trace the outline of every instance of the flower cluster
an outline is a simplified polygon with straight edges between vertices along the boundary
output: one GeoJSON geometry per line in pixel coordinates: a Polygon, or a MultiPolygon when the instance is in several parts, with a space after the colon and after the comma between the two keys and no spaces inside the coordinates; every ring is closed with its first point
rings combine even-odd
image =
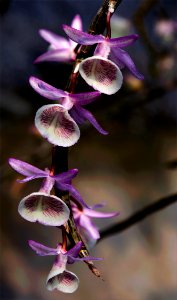
{"type": "MultiPolygon", "coordinates": [[[[93,87],[96,91],[81,93],[74,93],[73,90],[67,91],[58,89],[39,79],[34,77],[30,77],[29,82],[33,89],[43,97],[58,103],[44,105],[37,112],[35,118],[35,125],[42,136],[55,146],[69,147],[75,144],[79,140],[80,134],[79,125],[88,120],[96,129],[100,133],[106,135],[108,132],[101,127],[91,112],[84,107],[94,101],[103,93],[110,95],[117,92],[121,88],[123,80],[121,69],[127,67],[133,75],[140,79],[144,78],[136,68],[132,60],[124,48],[132,44],[137,39],[137,35],[131,35],[115,38],[111,38],[100,35],[92,35],[82,31],[82,23],[80,18],[77,14],[73,20],[71,27],[63,24],[63,28],[69,39],[68,40],[44,29],[40,30],[40,34],[50,45],[48,51],[37,58],[35,62],[47,61],[69,62],[76,61],[75,68],[73,74],[75,75],[79,73],[88,84],[93,87]],[[77,61],[77,54],[82,45],[95,45],[94,55],[81,61],[77,61]]],[[[77,276],[66,269],[66,265],[74,263],[76,261],[85,261],[100,260],[100,258],[91,257],[88,255],[81,255],[83,246],[92,247],[100,237],[98,229],[92,221],[93,218],[109,218],[117,216],[118,212],[113,212],[107,213],[96,210],[102,208],[105,204],[97,204],[93,206],[89,206],[83,199],[78,190],[73,186],[72,181],[78,173],[78,169],[72,169],[56,175],[55,168],[42,170],[30,164],[14,158],[10,158],[9,163],[11,167],[26,178],[17,181],[21,183],[43,178],[43,181],[39,190],[28,195],[21,200],[18,207],[19,214],[26,220],[32,222],[36,222],[48,226],[56,226],[62,228],[63,243],[59,243],[56,248],[50,248],[31,240],[29,242],[29,246],[40,256],[52,255],[56,256],[55,261],[46,281],[48,290],[56,289],[66,293],[72,293],[77,289],[79,281],[77,276]],[[74,220],[75,230],[81,238],[73,247],[67,243],[68,223],[70,219],[74,220]],[[60,191],[65,191],[70,197],[69,204],[55,195],[53,187],[60,191]]]]}
{"type": "Polygon", "coordinates": [[[102,93],[110,95],[115,93],[121,88],[123,80],[121,69],[127,67],[133,75],[139,79],[143,79],[143,75],[139,73],[133,61],[127,52],[122,48],[129,46],[136,41],[138,37],[136,34],[115,38],[108,38],[101,35],[92,35],[82,31],[82,23],[80,18],[77,14],[73,20],[71,27],[63,24],[63,28],[69,39],[69,41],[46,30],[40,30],[41,36],[50,43],[49,51],[38,58],[36,62],[47,60],[67,62],[77,58],[74,50],[77,45],[96,45],[93,56],[85,59],[77,65],[76,72],[79,72],[83,79],[97,91],[95,92],[87,92],[78,94],[72,93],[58,89],[35,77],[30,77],[30,83],[34,90],[42,96],[48,99],[53,100],[58,102],[58,104],[50,104],[42,106],[36,113],[35,122],[36,127],[42,136],[48,140],[52,144],[64,147],[68,147],[74,145],[78,140],[80,136],[80,131],[78,125],[83,123],[87,120],[103,135],[109,134],[99,124],[91,112],[82,107],[96,100],[102,93]]]}
{"type": "MultiPolygon", "coordinates": [[[[75,187],[71,184],[71,180],[77,175],[78,171],[77,169],[72,169],[66,172],[54,175],[48,169],[42,170],[25,162],[10,157],[9,163],[12,168],[25,177],[24,179],[18,179],[18,183],[24,183],[39,178],[44,178],[44,180],[39,191],[32,193],[21,200],[18,207],[19,214],[26,220],[32,222],[36,222],[48,226],[65,226],[72,212],[79,233],[84,241],[89,247],[94,245],[100,236],[97,228],[91,219],[94,218],[109,218],[119,215],[115,212],[108,213],[95,210],[104,204],[98,204],[91,207],[87,205],[75,187]],[[51,193],[54,184],[56,184],[57,188],[62,191],[68,191],[72,197],[71,211],[64,201],[51,193]]],[[[76,290],[78,286],[78,279],[76,275],[66,270],[66,263],[70,264],[76,261],[91,260],[100,260],[100,259],[88,256],[82,258],[78,257],[80,251],[83,243],[79,242],[73,248],[67,251],[64,239],[63,244],[59,244],[56,249],[49,248],[33,241],[29,242],[30,247],[42,256],[47,255],[56,255],[56,260],[47,280],[47,288],[50,290],[57,289],[66,293],[70,293],[76,290]]]]}

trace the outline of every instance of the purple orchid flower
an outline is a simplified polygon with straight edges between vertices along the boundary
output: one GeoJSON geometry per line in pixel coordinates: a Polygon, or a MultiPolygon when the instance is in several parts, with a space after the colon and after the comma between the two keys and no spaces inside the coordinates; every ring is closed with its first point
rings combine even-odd
{"type": "Polygon", "coordinates": [[[75,187],[71,184],[71,180],[75,178],[78,173],[78,169],[72,169],[62,173],[55,175],[51,174],[49,170],[47,169],[44,171],[29,164],[23,161],[15,159],[16,158],[10,158],[9,161],[10,166],[16,171],[22,175],[26,176],[26,178],[17,181],[21,183],[27,182],[34,179],[41,178],[46,178],[48,181],[48,190],[53,188],[54,184],[56,184],[58,189],[64,191],[69,191],[69,192],[73,198],[74,197],[79,204],[85,207],[89,208],[89,207],[82,198],[81,196],[75,187]]]}
{"type": "MultiPolygon", "coordinates": [[[[76,55],[74,51],[74,50],[77,44],[71,40],[70,39],[68,40],[49,31],[44,29],[40,29],[39,33],[43,39],[44,38],[47,42],[51,43],[47,52],[39,56],[35,61],[35,63],[41,62],[44,61],[51,61],[66,62],[70,62],[76,59],[76,55]]],[[[76,15],[73,20],[70,26],[76,29],[82,30],[82,23],[81,19],[79,15],[76,15]]]]}
{"type": "Polygon", "coordinates": [[[66,266],[67,262],[69,264],[73,263],[77,261],[96,260],[102,260],[101,258],[97,258],[88,256],[83,258],[78,257],[80,251],[83,245],[83,243],[82,242],[78,242],[75,246],[68,251],[67,252],[64,248],[63,250],[62,244],[58,244],[56,248],[50,248],[43,245],[34,241],[30,240],[29,245],[38,255],[43,256],[52,255],[56,255],[56,258],[52,268],[48,275],[46,283],[47,287],[47,289],[51,291],[55,289],[56,289],[65,293],[73,293],[77,289],[79,284],[79,280],[77,276],[73,273],[67,270],[66,271],[66,266]]]}
{"type": "Polygon", "coordinates": [[[126,47],[130,45],[137,40],[138,36],[134,34],[122,37],[114,38],[109,39],[101,35],[92,35],[73,28],[63,24],[63,28],[66,34],[74,41],[80,44],[85,45],[91,45],[98,44],[95,50],[94,56],[86,59],[80,64],[79,71],[84,80],[95,89],[100,91],[106,94],[112,94],[118,91],[121,87],[123,78],[121,72],[119,68],[127,67],[136,78],[141,79],[145,78],[140,74],[130,56],[122,48],[126,47]],[[111,62],[108,58],[109,57],[113,62],[111,62]]]}
{"type": "Polygon", "coordinates": [[[106,204],[97,204],[88,209],[89,208],[78,206],[74,203],[72,203],[72,210],[75,222],[78,229],[81,235],[86,243],[91,248],[100,237],[100,235],[98,229],[92,221],[91,219],[94,218],[111,218],[116,216],[119,215],[119,212],[109,212],[111,213],[96,211],[95,209],[103,207],[106,204]]]}
{"type": "Polygon", "coordinates": [[[99,96],[100,96],[100,92],[90,92],[75,94],[70,93],[56,88],[35,77],[30,77],[30,83],[34,90],[44,97],[51,100],[60,101],[60,104],[48,105],[43,106],[37,111],[35,119],[35,124],[41,135],[48,139],[49,142],[56,145],[67,147],[72,145],[76,143],[80,135],[80,131],[75,121],[80,124],[87,120],[102,134],[107,134],[108,132],[102,129],[98,123],[93,115],[89,111],[82,107],[83,106],[92,102],[99,96]],[[68,110],[71,114],[69,116],[68,110]]]}
{"type": "Polygon", "coordinates": [[[126,66],[131,72],[137,78],[142,80],[144,77],[136,68],[132,60],[128,54],[123,50],[121,49],[133,44],[138,38],[138,34],[133,34],[121,37],[115,38],[107,38],[101,35],[92,35],[66,25],[63,25],[63,28],[66,34],[74,41],[83,45],[91,45],[98,44],[95,51],[95,55],[100,55],[104,57],[108,57],[112,53],[114,57],[113,61],[120,67],[126,66]]]}

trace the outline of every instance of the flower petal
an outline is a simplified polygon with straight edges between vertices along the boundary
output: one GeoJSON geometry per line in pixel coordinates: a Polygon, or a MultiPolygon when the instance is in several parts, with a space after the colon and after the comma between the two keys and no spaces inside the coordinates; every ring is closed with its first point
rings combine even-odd
{"type": "Polygon", "coordinates": [[[119,212],[110,212],[112,213],[105,212],[101,212],[90,209],[84,208],[84,214],[90,217],[95,218],[109,218],[114,217],[119,215],[119,212]]]}
{"type": "Polygon", "coordinates": [[[39,33],[43,39],[44,39],[48,42],[54,47],[57,49],[69,48],[70,46],[68,41],[64,38],[60,36],[59,36],[52,32],[48,30],[42,29],[41,30],[40,28],[39,33]]]}
{"type": "Polygon", "coordinates": [[[53,248],[50,248],[43,245],[32,240],[29,240],[28,243],[31,248],[39,255],[42,256],[53,255],[57,255],[58,253],[57,249],[53,248]]]}
{"type": "Polygon", "coordinates": [[[121,49],[116,49],[112,50],[113,52],[114,58],[114,62],[118,64],[119,64],[119,61],[123,63],[122,64],[126,66],[134,76],[141,80],[145,79],[144,78],[144,76],[137,70],[135,65],[132,59],[131,58],[128,53],[121,49]],[[118,61],[115,60],[118,59],[118,61]]]}
{"type": "Polygon", "coordinates": [[[38,222],[44,225],[53,226],[60,226],[64,224],[68,220],[70,213],[70,211],[66,204],[60,199],[58,197],[44,193],[36,192],[38,193],[33,193],[23,198],[19,204],[18,211],[21,216],[25,219],[31,222],[38,222]]]}
{"type": "Polygon", "coordinates": [[[82,32],[82,22],[81,18],[79,14],[77,14],[73,19],[72,24],[71,22],[71,27],[77,29],[77,30],[81,30],[82,32]]]}
{"type": "Polygon", "coordinates": [[[119,68],[114,63],[107,59],[99,56],[94,56],[86,59],[81,62],[80,66],[79,71],[84,80],[91,86],[95,89],[103,93],[110,95],[115,93],[121,88],[123,80],[122,74],[119,68]]]}
{"type": "Polygon", "coordinates": [[[41,55],[35,59],[34,63],[36,63],[44,61],[50,61],[65,62],[69,62],[75,59],[75,55],[74,52],[72,52],[70,48],[68,49],[58,49],[50,50],[41,55]]]}
{"type": "Polygon", "coordinates": [[[84,45],[91,45],[102,42],[105,40],[104,36],[100,35],[92,35],[81,31],[73,28],[67,25],[63,25],[63,29],[70,39],[79,44],[84,45]]]}
{"type": "MultiPolygon", "coordinates": [[[[77,30],[81,30],[82,32],[82,21],[79,15],[76,15],[73,20],[71,24],[71,27],[77,29],[77,30]]],[[[76,46],[78,44],[70,39],[69,40],[71,47],[71,49],[75,50],[74,49],[76,46]]]]}
{"type": "Polygon", "coordinates": [[[99,132],[104,135],[106,135],[109,133],[103,129],[99,124],[95,118],[92,113],[85,109],[81,107],[77,107],[78,110],[80,114],[81,115],[86,119],[84,120],[88,120],[98,131],[99,132]]]}
{"type": "Polygon", "coordinates": [[[63,97],[67,97],[68,95],[68,93],[62,90],[56,88],[39,79],[35,77],[31,76],[29,80],[29,82],[33,89],[42,96],[48,99],[53,100],[58,100],[63,97]]]}
{"type": "Polygon", "coordinates": [[[33,166],[32,165],[20,160],[18,160],[14,158],[9,158],[9,163],[12,168],[19,173],[25,176],[30,177],[32,178],[30,179],[25,179],[21,181],[28,181],[35,178],[46,177],[48,176],[48,172],[42,170],[33,166]]]}
{"type": "Polygon", "coordinates": [[[109,44],[112,48],[113,47],[121,48],[126,47],[130,45],[135,42],[138,38],[138,35],[137,34],[134,34],[130,35],[116,38],[112,38],[109,40],[109,44]]]}
{"type": "MultiPolygon", "coordinates": [[[[92,237],[93,236],[89,234],[91,233],[85,228],[78,225],[76,226],[78,226],[78,230],[82,239],[83,240],[85,245],[86,245],[88,249],[90,249],[94,247],[96,243],[98,238],[96,238],[96,239],[92,237]]],[[[77,222],[76,223],[77,225],[77,222]]]]}
{"type": "Polygon", "coordinates": [[[76,104],[75,107],[74,105],[70,111],[70,114],[72,118],[76,121],[77,124],[83,124],[85,122],[85,118],[80,114],[78,109],[76,104]]]}
{"type": "Polygon", "coordinates": [[[62,292],[67,293],[72,293],[76,291],[78,287],[79,283],[79,280],[77,276],[73,273],[69,271],[64,271],[64,272],[53,277],[47,279],[47,289],[50,291],[54,291],[52,290],[56,289],[62,292]]]}
{"type": "Polygon", "coordinates": [[[74,104],[82,105],[86,105],[96,100],[94,99],[101,95],[101,93],[99,92],[85,92],[87,93],[74,94],[70,94],[70,98],[72,98],[74,104]]]}
{"type": "Polygon", "coordinates": [[[61,254],[57,255],[54,263],[51,270],[50,270],[49,274],[47,278],[47,281],[51,279],[53,277],[57,276],[59,274],[63,273],[66,269],[67,259],[67,255],[64,255],[60,253],[61,254]]]}
{"type": "Polygon", "coordinates": [[[76,257],[78,256],[81,249],[83,245],[82,241],[80,241],[76,244],[74,245],[76,246],[72,247],[68,252],[67,250],[67,255],[70,256],[77,258],[76,257]]]}
{"type": "Polygon", "coordinates": [[[81,205],[85,207],[89,208],[89,207],[86,203],[82,198],[80,194],[74,186],[70,184],[60,184],[59,187],[60,189],[65,191],[69,191],[69,192],[74,199],[81,205]]]}
{"type": "Polygon", "coordinates": [[[78,140],[80,136],[80,131],[78,126],[75,121],[71,118],[67,111],[63,106],[56,104],[54,105],[47,105],[43,106],[37,111],[35,119],[35,125],[43,137],[44,137],[51,143],[55,145],[66,147],[68,147],[74,145],[78,140]]]}
{"type": "Polygon", "coordinates": [[[81,257],[74,258],[74,261],[99,261],[103,260],[103,258],[99,258],[90,256],[86,256],[86,257],[79,258],[81,257]]]}
{"type": "Polygon", "coordinates": [[[79,223],[78,226],[80,226],[84,228],[87,232],[87,233],[90,237],[92,239],[96,240],[100,238],[100,235],[98,230],[94,223],[92,222],[90,218],[83,214],[80,217],[79,223]]]}
{"type": "Polygon", "coordinates": [[[43,176],[45,175],[37,175],[35,176],[30,176],[23,179],[17,179],[16,181],[20,183],[24,183],[38,178],[42,178],[47,177],[47,175],[43,176]]]}
{"type": "Polygon", "coordinates": [[[60,182],[64,183],[65,182],[67,183],[71,181],[78,173],[78,169],[73,169],[69,170],[60,174],[52,176],[52,179],[53,177],[56,181],[57,182],[59,183],[60,182]]]}

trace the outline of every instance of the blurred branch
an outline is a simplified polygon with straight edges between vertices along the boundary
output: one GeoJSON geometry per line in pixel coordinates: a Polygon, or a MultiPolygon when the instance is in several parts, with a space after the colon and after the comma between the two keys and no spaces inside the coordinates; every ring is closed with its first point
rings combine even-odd
{"type": "Polygon", "coordinates": [[[177,202],[177,194],[174,194],[167,197],[163,198],[149,205],[135,213],[126,219],[120,222],[102,230],[100,234],[100,240],[101,240],[109,236],[116,234],[118,234],[134,225],[143,220],[147,217],[159,211],[176,202],[177,202]]]}
{"type": "Polygon", "coordinates": [[[145,18],[148,14],[151,9],[157,4],[158,0],[145,0],[141,2],[137,10],[134,14],[133,19],[134,24],[138,32],[141,37],[141,39],[148,50],[150,55],[149,64],[149,70],[151,73],[151,75],[155,76],[156,74],[156,64],[154,64],[154,62],[157,58],[159,54],[159,50],[155,47],[149,38],[148,35],[145,25],[145,18]]]}
{"type": "Polygon", "coordinates": [[[165,165],[166,168],[172,170],[177,169],[177,159],[175,160],[166,162],[165,165]]]}
{"type": "Polygon", "coordinates": [[[134,14],[133,18],[134,24],[136,27],[141,37],[145,44],[148,48],[151,53],[151,54],[155,55],[159,53],[158,52],[157,50],[151,42],[150,42],[146,29],[145,30],[144,20],[150,10],[157,4],[158,0],[145,0],[141,2],[137,10],[134,14]]]}

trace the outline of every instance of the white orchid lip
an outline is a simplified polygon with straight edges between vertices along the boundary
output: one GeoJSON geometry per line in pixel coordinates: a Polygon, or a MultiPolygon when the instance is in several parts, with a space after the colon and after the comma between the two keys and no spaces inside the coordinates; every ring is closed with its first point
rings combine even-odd
{"type": "Polygon", "coordinates": [[[64,224],[69,219],[70,211],[66,204],[59,198],[55,196],[40,192],[35,192],[25,197],[20,201],[18,209],[19,214],[25,219],[31,222],[38,222],[41,224],[49,226],[60,226],[64,224]]]}
{"type": "Polygon", "coordinates": [[[75,144],[78,140],[80,136],[80,131],[78,126],[74,120],[71,117],[68,112],[63,106],[58,104],[53,104],[55,105],[46,105],[41,107],[37,112],[35,118],[35,125],[38,130],[43,137],[44,137],[51,143],[58,146],[69,147],[75,144]]]}
{"type": "Polygon", "coordinates": [[[95,89],[103,93],[110,95],[115,93],[121,88],[123,80],[123,77],[121,72],[118,66],[114,63],[106,58],[105,58],[101,56],[93,56],[86,59],[81,62],[79,70],[80,74],[87,83],[95,89]]]}
{"type": "Polygon", "coordinates": [[[51,276],[47,278],[47,283],[46,281],[47,287],[47,289],[50,291],[54,291],[52,290],[56,289],[64,293],[72,293],[76,291],[79,285],[79,280],[77,276],[73,273],[69,271],[66,270],[62,272],[58,272],[58,274],[57,274],[51,277],[51,276]]]}

